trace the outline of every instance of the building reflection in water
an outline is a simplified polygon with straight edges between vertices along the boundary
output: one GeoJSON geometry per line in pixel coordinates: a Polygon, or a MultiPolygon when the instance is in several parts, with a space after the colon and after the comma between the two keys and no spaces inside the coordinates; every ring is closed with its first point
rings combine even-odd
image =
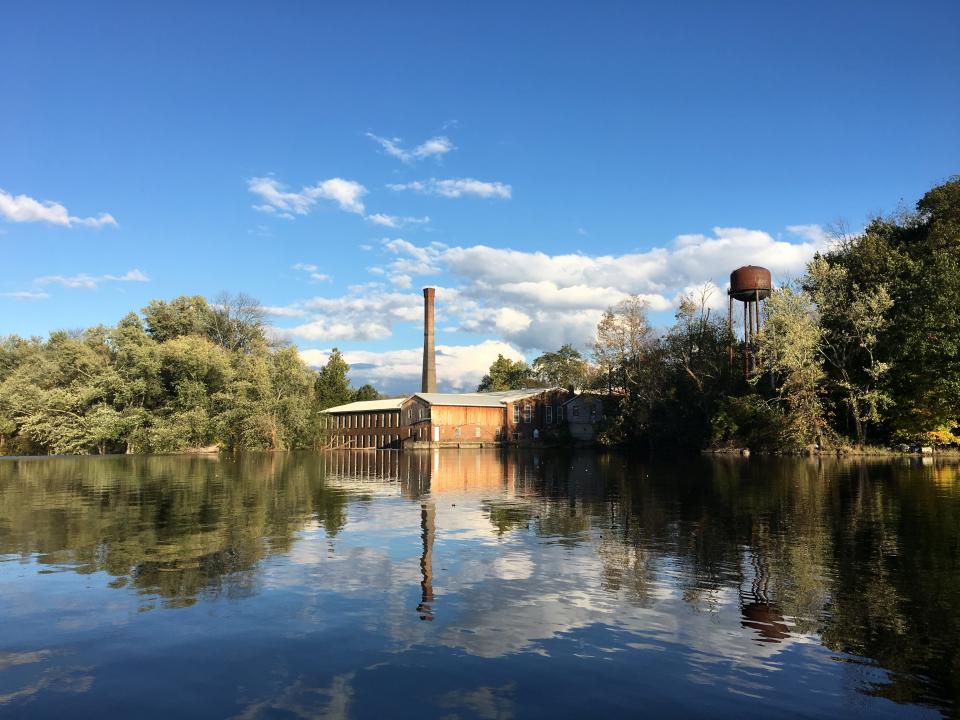
{"type": "Polygon", "coordinates": [[[463,453],[447,451],[417,452],[402,453],[390,450],[365,451],[340,451],[327,453],[326,478],[349,484],[360,482],[397,482],[405,496],[421,500],[421,536],[422,548],[420,557],[421,597],[416,609],[419,618],[424,621],[433,621],[435,599],[433,587],[433,548],[436,530],[437,510],[434,498],[438,495],[467,492],[488,491],[512,497],[513,480],[516,476],[516,461],[513,456],[494,450],[463,453]]]}
{"type": "MultiPolygon", "coordinates": [[[[501,658],[615,628],[619,638],[688,651],[696,667],[772,668],[816,647],[867,658],[890,676],[869,681],[869,692],[901,701],[942,704],[957,696],[960,555],[956,553],[960,508],[959,466],[942,461],[863,462],[781,459],[653,459],[620,454],[448,450],[431,452],[359,452],[247,454],[233,458],[159,457],[79,458],[0,462],[0,556],[6,555],[22,602],[4,602],[4,615],[35,616],[53,596],[29,592],[33,583],[70,582],[62,571],[109,574],[111,588],[127,590],[138,614],[154,608],[182,609],[198,603],[243,602],[268,592],[276,596],[311,580],[303,615],[319,625],[336,602],[407,648],[442,645],[476,657],[501,658]],[[30,576],[29,562],[44,575],[30,576]]],[[[97,597],[90,618],[111,617],[97,597]]]]}

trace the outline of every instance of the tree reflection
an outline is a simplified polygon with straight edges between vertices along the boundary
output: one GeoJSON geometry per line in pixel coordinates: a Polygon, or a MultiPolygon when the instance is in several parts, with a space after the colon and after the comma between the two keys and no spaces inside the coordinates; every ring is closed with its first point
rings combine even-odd
{"type": "Polygon", "coordinates": [[[38,563],[83,573],[103,571],[116,577],[115,586],[131,585],[143,593],[159,595],[168,607],[191,605],[201,594],[247,596],[257,587],[256,564],[266,556],[289,550],[299,532],[313,519],[333,536],[346,522],[347,494],[324,483],[322,468],[315,455],[261,454],[226,460],[184,456],[89,458],[9,461],[0,468],[0,554],[34,554],[38,563]]]}
{"type": "MultiPolygon", "coordinates": [[[[29,556],[50,569],[109,573],[113,585],[160,597],[166,606],[188,605],[207,595],[241,597],[258,591],[259,563],[271,555],[291,551],[303,529],[316,525],[332,538],[345,531],[350,503],[366,503],[385,487],[419,508],[419,618],[435,618],[433,551],[447,518],[457,516],[455,502],[439,502],[463,494],[477,498],[493,543],[520,533],[537,543],[590,550],[600,591],[619,602],[621,610],[650,607],[673,591],[692,609],[704,613],[734,612],[744,636],[769,647],[802,635],[817,637],[831,651],[870,659],[890,674],[887,682],[870,686],[867,691],[897,701],[953,708],[960,692],[960,486],[957,466],[940,462],[871,462],[824,459],[697,458],[665,461],[622,455],[480,451],[436,453],[261,454],[221,460],[199,457],[129,457],[7,461],[0,465],[0,553],[29,556]]],[[[511,592],[530,592],[535,603],[537,586],[512,583],[511,592]]]]}

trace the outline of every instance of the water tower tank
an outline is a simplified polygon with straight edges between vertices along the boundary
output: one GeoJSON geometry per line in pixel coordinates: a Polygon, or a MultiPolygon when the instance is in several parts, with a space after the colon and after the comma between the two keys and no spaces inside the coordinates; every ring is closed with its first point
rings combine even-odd
{"type": "Polygon", "coordinates": [[[738,268],[730,274],[730,286],[729,295],[736,300],[744,302],[766,299],[770,296],[772,288],[772,280],[770,271],[762,267],[749,265],[738,268]]]}

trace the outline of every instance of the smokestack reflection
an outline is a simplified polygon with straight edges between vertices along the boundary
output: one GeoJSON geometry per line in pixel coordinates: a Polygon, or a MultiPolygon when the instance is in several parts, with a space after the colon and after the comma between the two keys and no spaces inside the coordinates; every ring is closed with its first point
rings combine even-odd
{"type": "Polygon", "coordinates": [[[432,621],[434,617],[432,605],[434,598],[432,583],[432,553],[435,531],[435,504],[428,499],[421,504],[421,535],[423,547],[420,564],[422,578],[421,583],[421,603],[416,607],[421,620],[432,621]]]}

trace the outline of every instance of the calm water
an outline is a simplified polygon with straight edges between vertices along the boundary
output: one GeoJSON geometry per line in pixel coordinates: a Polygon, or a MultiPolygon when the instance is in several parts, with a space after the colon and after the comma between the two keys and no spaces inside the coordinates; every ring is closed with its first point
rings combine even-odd
{"type": "Polygon", "coordinates": [[[914,717],[957,714],[960,683],[960,467],[916,460],[875,463],[731,459],[645,460],[619,456],[445,451],[432,454],[255,455],[231,461],[197,456],[0,460],[0,717],[411,717],[490,718],[640,716],[749,717],[825,716],[914,717]]]}

